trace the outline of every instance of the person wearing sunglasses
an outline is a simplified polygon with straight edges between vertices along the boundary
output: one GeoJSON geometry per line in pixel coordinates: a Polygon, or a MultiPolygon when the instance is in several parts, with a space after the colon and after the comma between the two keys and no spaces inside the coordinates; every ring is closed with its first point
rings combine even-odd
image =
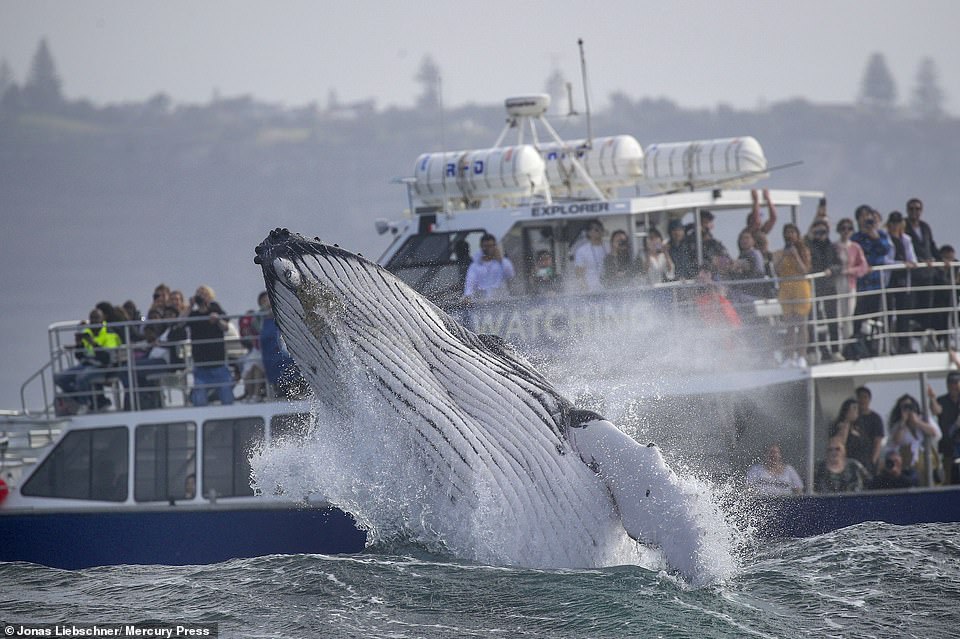
{"type": "Polygon", "coordinates": [[[929,420],[922,414],[917,400],[911,394],[903,394],[896,403],[889,418],[890,435],[886,449],[899,450],[903,460],[904,474],[916,480],[918,485],[928,485],[927,460],[936,468],[940,468],[937,445],[942,436],[942,432],[937,424],[929,420]]]}
{"type": "Polygon", "coordinates": [[[841,343],[854,339],[852,319],[856,310],[857,290],[857,280],[869,272],[870,266],[866,259],[861,245],[851,240],[855,230],[853,221],[849,218],[843,218],[838,223],[836,229],[840,238],[833,244],[839,259],[840,265],[834,279],[836,290],[839,296],[837,306],[838,330],[841,343]]]}
{"type": "Polygon", "coordinates": [[[826,321],[830,340],[830,346],[822,345],[820,349],[822,361],[838,361],[842,359],[838,342],[836,283],[834,275],[840,271],[841,264],[839,255],[829,237],[830,228],[826,216],[825,202],[810,228],[804,241],[809,249],[811,258],[811,273],[825,273],[812,281],[815,298],[822,300],[821,305],[818,309],[818,319],[826,321]]]}

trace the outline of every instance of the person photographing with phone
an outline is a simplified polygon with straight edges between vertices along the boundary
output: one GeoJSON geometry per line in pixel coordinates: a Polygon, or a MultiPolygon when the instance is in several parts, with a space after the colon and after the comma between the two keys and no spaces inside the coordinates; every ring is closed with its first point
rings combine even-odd
{"type": "Polygon", "coordinates": [[[904,474],[918,485],[929,485],[929,475],[933,475],[934,483],[942,483],[942,477],[938,478],[935,471],[940,468],[937,445],[942,436],[942,432],[937,424],[926,419],[921,411],[918,401],[909,394],[903,394],[896,403],[889,418],[890,434],[886,449],[896,451],[901,454],[904,474]]]}

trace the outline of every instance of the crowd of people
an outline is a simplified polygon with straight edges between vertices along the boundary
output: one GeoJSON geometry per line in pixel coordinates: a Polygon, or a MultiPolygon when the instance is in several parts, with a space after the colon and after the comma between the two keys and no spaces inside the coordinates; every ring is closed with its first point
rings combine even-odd
{"type": "MultiPolygon", "coordinates": [[[[953,370],[946,377],[946,393],[938,396],[930,385],[926,390],[930,415],[925,414],[916,398],[904,393],[897,400],[885,424],[883,418],[871,408],[872,392],[865,385],[856,389],[855,396],[842,402],[838,415],[829,427],[824,458],[815,465],[813,488],[816,493],[843,493],[874,489],[891,489],[960,483],[960,370],[953,370]]],[[[795,468],[784,461],[779,443],[771,443],[762,462],[750,467],[746,474],[746,484],[762,496],[800,494],[805,486],[795,468]]],[[[952,361],[960,368],[960,357],[951,350],[952,361]]]]}
{"type": "Polygon", "coordinates": [[[212,288],[206,285],[199,286],[189,300],[178,290],[159,283],[154,290],[151,303],[145,316],[131,299],[119,307],[105,301],[98,303],[76,335],[72,349],[75,365],[54,374],[54,383],[62,391],[57,400],[57,413],[64,414],[101,410],[113,403],[102,391],[111,380],[119,380],[125,389],[124,408],[155,409],[162,405],[161,377],[179,372],[192,372],[192,385],[185,399],[193,406],[205,406],[212,400],[228,406],[236,400],[261,401],[269,396],[295,398],[308,392],[302,377],[281,339],[266,291],[259,294],[257,309],[248,310],[235,324],[220,305],[212,288]],[[243,392],[239,399],[235,394],[235,387],[242,382],[243,392]]]}
{"type": "MultiPolygon", "coordinates": [[[[709,211],[699,211],[699,228],[675,218],[667,223],[667,241],[655,226],[646,230],[641,254],[634,255],[628,234],[614,229],[606,243],[603,222],[591,219],[585,226],[585,238],[574,244],[571,274],[563,289],[585,293],[679,280],[696,282],[692,297],[706,322],[719,317],[735,327],[742,323],[735,308],[747,308],[754,300],[778,299],[786,338],[781,350],[781,365],[804,367],[812,360],[858,359],[878,354],[871,338],[878,324],[899,335],[892,347],[894,353],[912,352],[915,346],[909,335],[936,335],[937,347],[947,348],[948,311],[958,304],[946,286],[955,282],[957,274],[932,264],[956,260],[953,246],[936,244],[930,225],[922,219],[923,202],[913,197],[906,204],[906,214],[892,210],[884,223],[882,215],[868,204],[857,207],[853,219],[844,217],[832,226],[823,198],[806,233],[792,223],[782,225],[783,248],[772,251],[768,236],[777,223],[777,211],[769,191],[753,191],[751,210],[738,237],[738,253],[735,259],[714,235],[715,216],[709,211]],[[828,337],[817,354],[809,346],[812,314],[827,327],[828,337]],[[878,266],[902,264],[904,269],[876,270],[878,266]]],[[[494,299],[508,295],[517,271],[510,259],[503,254],[494,236],[486,233],[481,242],[481,249],[465,269],[465,301],[494,299]]],[[[540,250],[532,259],[527,291],[535,296],[561,291],[561,277],[550,251],[540,250]]]]}

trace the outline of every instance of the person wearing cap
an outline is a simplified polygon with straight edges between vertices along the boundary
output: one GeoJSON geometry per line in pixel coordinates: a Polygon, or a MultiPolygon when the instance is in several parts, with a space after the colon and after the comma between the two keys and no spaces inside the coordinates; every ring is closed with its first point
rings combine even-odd
{"type": "Polygon", "coordinates": [[[903,461],[899,452],[895,450],[888,450],[884,457],[884,463],[878,472],[868,486],[872,490],[886,490],[910,488],[916,485],[914,481],[903,472],[903,461]]]}
{"type": "Polygon", "coordinates": [[[905,312],[913,308],[911,290],[911,270],[917,267],[917,259],[910,236],[905,233],[906,220],[900,211],[892,211],[888,217],[886,225],[890,242],[887,257],[887,263],[904,265],[901,269],[884,272],[887,295],[887,308],[889,312],[888,327],[901,335],[897,340],[897,353],[913,353],[909,338],[902,335],[909,330],[911,316],[905,312]]]}
{"type": "MultiPolygon", "coordinates": [[[[933,390],[932,386],[928,385],[927,390],[931,413],[936,417],[943,435],[939,445],[939,450],[943,457],[943,466],[946,471],[945,483],[960,484],[960,466],[955,464],[954,460],[960,457],[960,428],[957,423],[960,413],[960,371],[955,370],[948,373],[946,380],[947,393],[938,397],[933,390]]],[[[956,353],[951,351],[951,358],[956,359],[956,353]]]]}

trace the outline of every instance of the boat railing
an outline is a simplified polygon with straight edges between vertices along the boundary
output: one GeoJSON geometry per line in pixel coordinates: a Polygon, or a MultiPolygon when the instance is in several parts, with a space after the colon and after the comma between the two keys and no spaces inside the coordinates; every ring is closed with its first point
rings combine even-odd
{"type": "MultiPolygon", "coordinates": [[[[804,353],[811,364],[848,358],[863,358],[951,348],[960,342],[957,263],[934,262],[919,266],[895,264],[872,267],[879,276],[876,290],[836,292],[837,274],[820,272],[793,277],[768,277],[757,279],[724,279],[673,281],[652,285],[640,283],[594,293],[566,291],[543,296],[511,296],[485,301],[462,301],[443,305],[476,332],[502,332],[509,324],[547,322],[552,316],[542,308],[567,309],[568,317],[553,325],[566,324],[569,334],[555,336],[554,342],[575,338],[583,325],[573,318],[585,309],[602,307],[607,315],[621,313],[617,321],[630,321],[629,313],[658,312],[665,321],[683,316],[704,321],[704,293],[716,293],[715,299],[737,312],[727,327],[713,323],[717,328],[750,332],[749,347],[767,352],[751,361],[761,368],[784,360],[785,336],[791,320],[779,296],[783,283],[805,280],[811,284],[809,298],[810,310],[806,317],[794,320],[806,334],[804,353]],[[941,269],[939,281],[921,285],[896,284],[900,274],[915,272],[917,268],[941,269]],[[926,293],[934,302],[921,308],[911,302],[917,293],[926,293]],[[506,312],[520,313],[523,318],[501,319],[506,312]],[[631,303],[647,304],[639,310],[626,308],[631,303]],[[766,332],[766,339],[755,339],[758,330],[766,332]]],[[[531,350],[556,344],[544,344],[542,338],[552,330],[532,330],[531,350]]],[[[517,340],[517,334],[503,334],[508,341],[517,340]]]]}
{"type": "Polygon", "coordinates": [[[835,293],[817,294],[831,277],[821,273],[809,275],[813,291],[810,323],[813,337],[809,347],[816,349],[815,356],[819,362],[822,355],[839,345],[841,354],[846,346],[859,342],[868,350],[858,352],[863,357],[943,350],[954,347],[960,340],[958,316],[958,279],[954,264],[933,261],[929,266],[894,264],[873,267],[872,272],[879,273],[877,288],[849,293],[835,293]],[[942,269],[940,281],[922,285],[911,284],[908,276],[919,268],[942,269]],[[829,311],[828,305],[838,305],[851,299],[861,302],[873,302],[859,306],[856,314],[852,317],[829,311]],[[924,305],[917,304],[917,294],[927,294],[932,303],[924,305]],[[896,276],[905,276],[900,284],[891,284],[896,276]]]}
{"type": "MultiPolygon", "coordinates": [[[[806,353],[811,364],[841,357],[845,354],[858,358],[946,349],[960,343],[957,264],[936,262],[918,267],[896,264],[873,267],[879,274],[876,290],[845,293],[834,293],[827,281],[836,279],[836,274],[815,273],[797,277],[707,281],[682,281],[620,288],[590,295],[562,294],[546,298],[518,297],[472,304],[451,309],[471,328],[480,332],[503,332],[477,318],[483,313],[534,304],[551,304],[556,308],[566,307],[572,316],[590,304],[604,305],[615,312],[627,302],[648,300],[669,320],[671,314],[692,317],[703,314],[703,292],[715,292],[735,311],[742,326],[728,328],[750,335],[740,342],[763,356],[750,359],[758,369],[784,360],[785,347],[783,337],[789,325],[776,291],[786,282],[803,279],[811,283],[810,312],[801,325],[807,334],[806,353]],[[939,269],[940,279],[931,284],[911,286],[909,280],[893,274],[915,272],[915,268],[939,269]],[[832,310],[853,298],[862,302],[872,298],[872,304],[862,305],[854,316],[832,310]],[[924,293],[935,302],[922,308],[906,302],[916,293],[924,293]],[[902,278],[908,285],[895,284],[902,278]],[[765,294],[753,294],[765,288],[765,294]]],[[[122,335],[123,344],[112,352],[110,360],[97,367],[91,379],[98,392],[108,391],[112,410],[138,410],[158,406],[189,406],[193,382],[193,347],[203,342],[191,338],[184,329],[192,322],[207,322],[207,317],[116,322],[107,326],[122,335]],[[143,362],[151,346],[142,337],[150,329],[155,335],[178,326],[182,334],[161,343],[171,354],[169,363],[143,362]]],[[[31,415],[26,399],[29,389],[38,385],[46,417],[66,412],[61,407],[83,395],[84,391],[64,392],[54,382],[78,363],[76,334],[89,326],[81,321],[57,322],[48,328],[50,359],[21,386],[22,413],[31,415]]],[[[225,337],[226,356],[223,363],[233,370],[236,384],[248,349],[235,329],[225,337]]],[[[242,315],[226,316],[233,327],[242,315]]],[[[567,325],[572,332],[583,327],[574,321],[567,325]]],[[[505,334],[509,342],[516,336],[505,334]]]]}
{"type": "MultiPolygon", "coordinates": [[[[82,321],[57,322],[48,327],[49,359],[21,385],[21,410],[24,415],[42,414],[47,419],[60,415],[73,414],[86,399],[95,397],[93,408],[97,410],[138,410],[161,407],[186,406],[190,405],[190,390],[197,387],[192,374],[194,363],[194,348],[202,344],[222,341],[218,339],[197,339],[192,337],[188,329],[192,323],[209,322],[209,317],[195,318],[180,317],[172,319],[136,320],[107,323],[107,328],[121,336],[122,343],[116,348],[95,350],[101,359],[93,363],[89,352],[80,345],[78,334],[92,326],[82,321]],[[80,389],[67,392],[57,385],[58,376],[71,374],[82,371],[93,389],[80,389]],[[39,412],[28,407],[28,393],[37,385],[44,405],[39,412]],[[152,348],[164,348],[168,354],[166,361],[148,358],[152,348]],[[83,360],[87,363],[83,371],[72,370],[83,360]],[[148,340],[145,334],[154,336],[148,340]]],[[[251,312],[240,315],[223,315],[231,327],[223,337],[225,360],[207,363],[226,365],[231,371],[235,384],[241,383],[240,375],[251,349],[244,342],[255,338],[241,337],[236,329],[238,320],[251,312]]],[[[266,379],[259,379],[264,385],[266,398],[273,398],[266,379]]]]}

